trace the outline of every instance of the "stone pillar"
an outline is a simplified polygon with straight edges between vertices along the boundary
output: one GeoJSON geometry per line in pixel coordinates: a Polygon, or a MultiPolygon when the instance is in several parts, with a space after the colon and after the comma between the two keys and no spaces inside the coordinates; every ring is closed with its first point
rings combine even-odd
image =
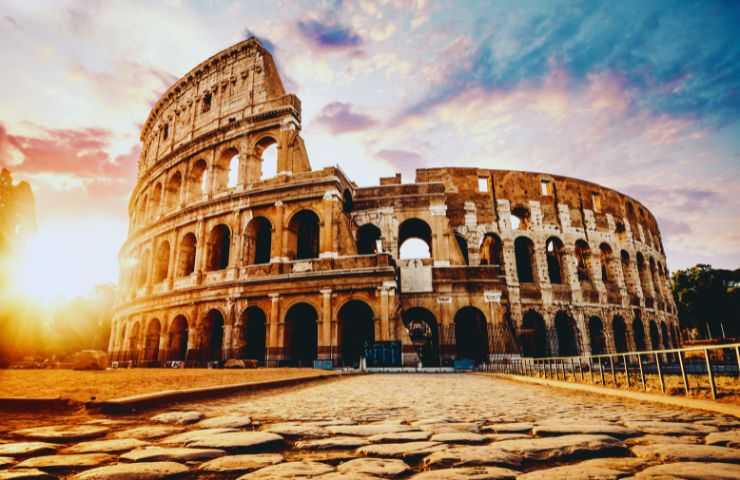
{"type": "Polygon", "coordinates": [[[390,307],[389,302],[389,289],[384,286],[378,287],[378,289],[380,296],[380,333],[377,337],[379,341],[388,341],[391,337],[389,326],[390,307]]]}
{"type": "Polygon", "coordinates": [[[274,234],[272,238],[271,249],[271,262],[274,263],[285,261],[285,237],[284,232],[285,228],[284,223],[284,205],[282,201],[278,200],[274,205],[275,210],[274,221],[274,234]]]}
{"type": "Polygon", "coordinates": [[[321,297],[321,307],[318,339],[319,343],[317,350],[318,354],[318,358],[323,360],[330,359],[334,360],[333,351],[336,345],[332,337],[333,330],[332,307],[332,288],[320,289],[321,297]]]}
{"type": "Polygon", "coordinates": [[[166,327],[166,323],[163,319],[163,327],[160,333],[158,352],[158,356],[157,361],[163,362],[167,360],[168,335],[166,327]]]}
{"type": "Polygon", "coordinates": [[[441,295],[437,297],[437,303],[439,306],[439,316],[438,335],[440,355],[440,362],[444,363],[445,360],[453,360],[455,356],[456,342],[451,341],[454,335],[449,332],[454,332],[454,324],[451,311],[452,305],[452,299],[450,295],[441,295]]]}
{"type": "Polygon", "coordinates": [[[232,357],[237,358],[242,358],[245,345],[245,341],[243,332],[246,326],[243,321],[242,313],[248,306],[245,301],[235,313],[234,321],[231,336],[231,341],[232,357]]]}
{"type": "Polygon", "coordinates": [[[571,290],[574,302],[579,303],[583,301],[580,283],[578,276],[578,269],[577,260],[575,254],[575,246],[571,244],[564,245],[562,253],[562,263],[568,266],[562,270],[561,275],[565,277],[563,280],[568,284],[571,290]]]}
{"type": "Polygon", "coordinates": [[[276,366],[282,358],[282,350],[279,346],[279,341],[278,337],[279,333],[280,311],[280,307],[279,303],[280,297],[278,293],[269,294],[271,301],[271,305],[267,336],[268,340],[267,349],[267,356],[266,360],[267,366],[276,366]]]}
{"type": "Polygon", "coordinates": [[[335,258],[337,254],[335,243],[335,227],[334,216],[335,206],[337,202],[337,193],[334,191],[327,191],[323,197],[322,206],[322,211],[323,215],[322,222],[323,224],[320,229],[320,239],[319,258],[335,258]]]}
{"type": "Polygon", "coordinates": [[[430,209],[432,217],[432,225],[430,225],[432,232],[432,255],[434,266],[440,266],[442,267],[450,265],[449,258],[449,240],[445,222],[447,205],[443,204],[430,205],[430,209]]]}
{"type": "Polygon", "coordinates": [[[206,223],[203,218],[199,218],[195,229],[197,238],[196,243],[196,252],[195,265],[196,283],[199,284],[202,282],[206,265],[207,250],[208,248],[207,242],[206,223]]]}
{"type": "Polygon", "coordinates": [[[168,290],[170,290],[173,288],[175,276],[177,256],[178,252],[177,243],[177,229],[171,233],[169,241],[170,245],[170,253],[169,257],[167,277],[166,281],[168,290]]]}

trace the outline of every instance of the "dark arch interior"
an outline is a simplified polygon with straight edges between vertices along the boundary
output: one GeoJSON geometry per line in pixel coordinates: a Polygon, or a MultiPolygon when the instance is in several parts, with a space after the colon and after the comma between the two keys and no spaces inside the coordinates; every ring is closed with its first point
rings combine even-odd
{"type": "Polygon", "coordinates": [[[291,253],[296,260],[306,259],[311,259],[319,257],[319,218],[313,211],[307,210],[302,210],[293,216],[289,224],[291,253]]]}
{"type": "Polygon", "coordinates": [[[633,323],[633,333],[635,344],[635,346],[638,351],[642,351],[646,350],[645,341],[645,335],[644,328],[643,324],[641,320],[638,315],[635,319],[633,323]]]}
{"type": "Polygon", "coordinates": [[[575,246],[575,254],[577,262],[577,272],[579,281],[583,282],[587,282],[591,280],[590,267],[590,259],[591,253],[589,245],[583,240],[577,240],[575,246]]]}
{"type": "Polygon", "coordinates": [[[173,321],[169,329],[168,356],[169,360],[176,361],[185,361],[187,352],[188,340],[188,323],[184,316],[178,315],[173,321]]]}
{"type": "Polygon", "coordinates": [[[222,315],[219,311],[214,309],[209,311],[204,320],[203,329],[204,334],[202,347],[202,360],[207,361],[220,361],[222,358],[222,351],[224,323],[224,319],[222,315]]]}
{"type": "Polygon", "coordinates": [[[559,356],[574,356],[579,354],[578,341],[577,337],[578,333],[574,320],[565,313],[561,311],[556,315],[555,322],[555,326],[558,338],[559,356]]]}
{"type": "Polygon", "coordinates": [[[628,350],[626,325],[624,319],[620,316],[615,316],[613,320],[613,328],[614,340],[616,352],[621,353],[625,352],[628,350]]]}
{"type": "Polygon", "coordinates": [[[663,341],[663,347],[666,348],[671,348],[668,330],[666,325],[665,322],[661,322],[661,330],[663,341]]]}
{"type": "Polygon", "coordinates": [[[425,258],[431,258],[432,254],[432,231],[429,225],[422,220],[416,218],[412,218],[404,221],[399,227],[399,235],[398,239],[399,255],[400,258],[424,258],[417,255],[409,256],[406,254],[401,252],[405,243],[409,240],[418,239],[426,243],[428,250],[428,254],[425,258]]]}
{"type": "Polygon", "coordinates": [[[420,307],[414,307],[403,312],[403,321],[407,328],[414,321],[420,321],[426,324],[428,328],[428,339],[421,349],[421,361],[423,366],[437,366],[440,364],[439,347],[439,335],[437,322],[435,316],[427,309],[420,307]]]}
{"type": "Polygon", "coordinates": [[[458,233],[455,233],[455,239],[461,254],[463,258],[464,264],[467,265],[470,263],[469,260],[468,243],[466,238],[462,235],[458,233]]]}
{"type": "Polygon", "coordinates": [[[547,356],[548,352],[547,337],[547,333],[544,320],[540,314],[532,310],[528,310],[524,316],[520,335],[523,355],[529,357],[542,357],[547,356]]]}
{"type": "Polygon", "coordinates": [[[480,265],[503,265],[502,244],[501,239],[496,235],[492,233],[487,233],[484,237],[480,249],[480,265]]]}
{"type": "Polygon", "coordinates": [[[358,229],[357,234],[357,244],[358,254],[363,255],[373,254],[377,253],[377,242],[381,236],[381,232],[379,228],[372,224],[365,224],[358,229]]]}
{"type": "Polygon", "coordinates": [[[230,237],[230,233],[228,227],[223,224],[219,224],[212,229],[209,236],[209,246],[208,269],[210,271],[225,269],[228,265],[229,261],[230,237]]]}
{"type": "Polygon", "coordinates": [[[526,283],[534,282],[533,269],[534,244],[528,237],[520,237],[515,240],[515,252],[517,268],[517,271],[519,282],[526,283]]]}
{"type": "Polygon", "coordinates": [[[649,329],[651,345],[651,349],[656,350],[661,348],[658,327],[655,321],[650,320],[649,325],[649,329]]]}
{"type": "Polygon", "coordinates": [[[285,325],[285,340],[286,362],[291,365],[302,366],[312,366],[314,361],[317,357],[318,331],[317,330],[317,314],[315,309],[311,305],[304,303],[300,303],[291,307],[286,314],[285,325]]]}
{"type": "Polygon", "coordinates": [[[242,314],[243,330],[243,339],[245,343],[243,354],[244,358],[257,360],[261,364],[265,362],[266,350],[266,315],[260,308],[253,306],[246,309],[242,314]]]}
{"type": "Polygon", "coordinates": [[[591,353],[595,355],[606,353],[606,344],[603,326],[603,324],[600,318],[594,316],[589,319],[589,332],[591,348],[591,353]]]}
{"type": "Polygon", "coordinates": [[[186,276],[194,273],[196,252],[196,236],[192,233],[188,233],[181,239],[180,248],[178,272],[178,276],[186,276]]]}
{"type": "Polygon", "coordinates": [[[269,220],[264,217],[256,217],[250,221],[247,230],[247,242],[248,264],[264,264],[270,262],[271,254],[271,246],[272,226],[269,220]]]}
{"type": "Polygon", "coordinates": [[[458,311],[455,317],[455,328],[456,358],[473,360],[477,364],[483,363],[488,360],[488,356],[489,352],[487,324],[485,316],[480,310],[474,307],[465,307],[458,311]]]}
{"type": "Polygon", "coordinates": [[[552,284],[559,284],[563,283],[562,266],[562,255],[563,243],[557,238],[553,237],[547,240],[546,249],[549,279],[552,284]]]}
{"type": "Polygon", "coordinates": [[[149,323],[145,340],[145,352],[144,357],[146,361],[154,361],[158,360],[161,325],[159,319],[152,319],[149,323]]]}
{"type": "Polygon", "coordinates": [[[354,300],[347,303],[340,309],[339,314],[340,344],[342,364],[346,366],[358,366],[360,357],[363,356],[366,348],[372,345],[374,341],[374,330],[373,313],[371,309],[365,302],[354,300]]]}

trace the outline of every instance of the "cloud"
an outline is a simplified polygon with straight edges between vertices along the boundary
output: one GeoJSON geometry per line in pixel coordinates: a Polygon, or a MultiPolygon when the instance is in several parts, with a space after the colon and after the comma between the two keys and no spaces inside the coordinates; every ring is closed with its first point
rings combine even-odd
{"type": "Polygon", "coordinates": [[[418,153],[414,151],[398,149],[383,149],[378,151],[375,155],[377,157],[388,162],[392,167],[407,175],[413,175],[416,169],[424,166],[425,165],[423,157],[418,153]]]}
{"type": "Polygon", "coordinates": [[[296,25],[297,33],[311,46],[316,49],[322,51],[331,51],[351,49],[355,49],[363,44],[363,39],[350,27],[344,26],[335,21],[323,21],[315,19],[297,20],[296,25]]]}
{"type": "Polygon", "coordinates": [[[377,121],[368,115],[354,112],[352,104],[339,102],[332,102],[323,107],[315,119],[316,123],[335,135],[366,130],[377,125],[377,121]]]}
{"type": "Polygon", "coordinates": [[[704,211],[709,207],[715,206],[723,203],[723,199],[720,193],[715,191],[700,188],[680,187],[666,187],[658,185],[651,185],[640,184],[636,185],[629,185],[622,187],[622,191],[647,204],[667,207],[676,212],[700,212],[704,211]]]}

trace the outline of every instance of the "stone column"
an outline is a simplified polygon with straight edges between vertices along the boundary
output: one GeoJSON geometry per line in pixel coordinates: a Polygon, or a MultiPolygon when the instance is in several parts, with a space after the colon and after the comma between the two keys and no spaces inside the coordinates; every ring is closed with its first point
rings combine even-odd
{"type": "Polygon", "coordinates": [[[320,230],[320,239],[319,258],[335,258],[337,254],[335,247],[334,216],[335,206],[337,202],[337,193],[334,191],[327,191],[324,196],[322,202],[323,224],[320,230]]]}
{"type": "Polygon", "coordinates": [[[197,237],[196,244],[196,254],[195,265],[196,283],[200,284],[203,278],[206,264],[207,251],[208,247],[207,243],[206,224],[203,218],[199,218],[195,229],[197,237]]]}
{"type": "Polygon", "coordinates": [[[276,366],[282,357],[282,350],[279,346],[278,332],[280,319],[280,307],[279,303],[280,297],[278,293],[268,294],[271,300],[271,305],[267,336],[268,340],[267,349],[267,355],[266,362],[268,366],[276,366]]]}
{"type": "Polygon", "coordinates": [[[318,355],[318,359],[334,359],[333,351],[335,346],[332,336],[333,326],[331,299],[332,300],[332,288],[320,289],[321,297],[320,330],[319,339],[319,344],[317,349],[318,355]]]}
{"type": "Polygon", "coordinates": [[[455,351],[456,343],[450,343],[452,335],[447,333],[454,327],[451,311],[452,303],[452,299],[450,295],[441,295],[437,297],[437,303],[439,306],[439,316],[438,335],[440,355],[440,361],[442,362],[446,359],[452,360],[455,356],[455,351]]]}
{"type": "Polygon", "coordinates": [[[282,201],[278,200],[274,205],[275,210],[274,221],[274,232],[271,244],[271,262],[274,263],[285,261],[284,244],[284,205],[282,201]]]}
{"type": "Polygon", "coordinates": [[[562,263],[568,266],[561,271],[561,276],[567,277],[562,280],[568,283],[571,290],[574,302],[579,303],[583,301],[580,283],[578,276],[578,269],[577,260],[575,254],[575,247],[573,244],[564,245],[562,253],[562,263]]]}
{"type": "Polygon", "coordinates": [[[175,276],[175,272],[177,263],[176,263],[178,251],[177,246],[177,229],[174,230],[170,236],[169,242],[170,244],[170,252],[168,265],[167,280],[166,278],[167,285],[167,289],[170,290],[173,288],[175,276]]]}
{"type": "Polygon", "coordinates": [[[432,232],[432,255],[434,266],[449,266],[449,242],[445,219],[447,206],[443,204],[430,205],[430,209],[432,217],[432,225],[430,225],[432,232]]]}
{"type": "Polygon", "coordinates": [[[163,318],[163,327],[160,333],[158,353],[158,361],[162,362],[166,361],[167,357],[167,350],[168,344],[167,346],[168,335],[166,327],[166,323],[163,318]]]}
{"type": "Polygon", "coordinates": [[[380,333],[378,336],[378,341],[386,341],[390,339],[389,320],[390,311],[389,298],[389,290],[385,286],[377,287],[380,295],[380,333]]]}

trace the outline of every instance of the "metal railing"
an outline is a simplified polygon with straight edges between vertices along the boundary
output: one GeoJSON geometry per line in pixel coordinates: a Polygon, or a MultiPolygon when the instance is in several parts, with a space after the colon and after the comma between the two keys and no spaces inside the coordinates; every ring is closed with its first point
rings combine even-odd
{"type": "MultiPolygon", "coordinates": [[[[586,382],[588,377],[591,383],[598,383],[616,388],[632,388],[633,377],[637,378],[643,390],[648,391],[649,375],[656,375],[659,389],[662,393],[666,393],[666,377],[673,375],[680,376],[685,396],[689,396],[692,390],[689,383],[689,375],[706,375],[712,399],[716,400],[717,394],[716,375],[740,377],[740,343],[729,344],[605,354],[559,357],[519,357],[513,356],[503,357],[477,367],[481,371],[550,378],[566,381],[586,382]],[[606,384],[609,376],[611,385],[606,384]]],[[[732,393],[740,394],[740,388],[732,393]]],[[[636,387],[638,382],[634,381],[636,387]]]]}

